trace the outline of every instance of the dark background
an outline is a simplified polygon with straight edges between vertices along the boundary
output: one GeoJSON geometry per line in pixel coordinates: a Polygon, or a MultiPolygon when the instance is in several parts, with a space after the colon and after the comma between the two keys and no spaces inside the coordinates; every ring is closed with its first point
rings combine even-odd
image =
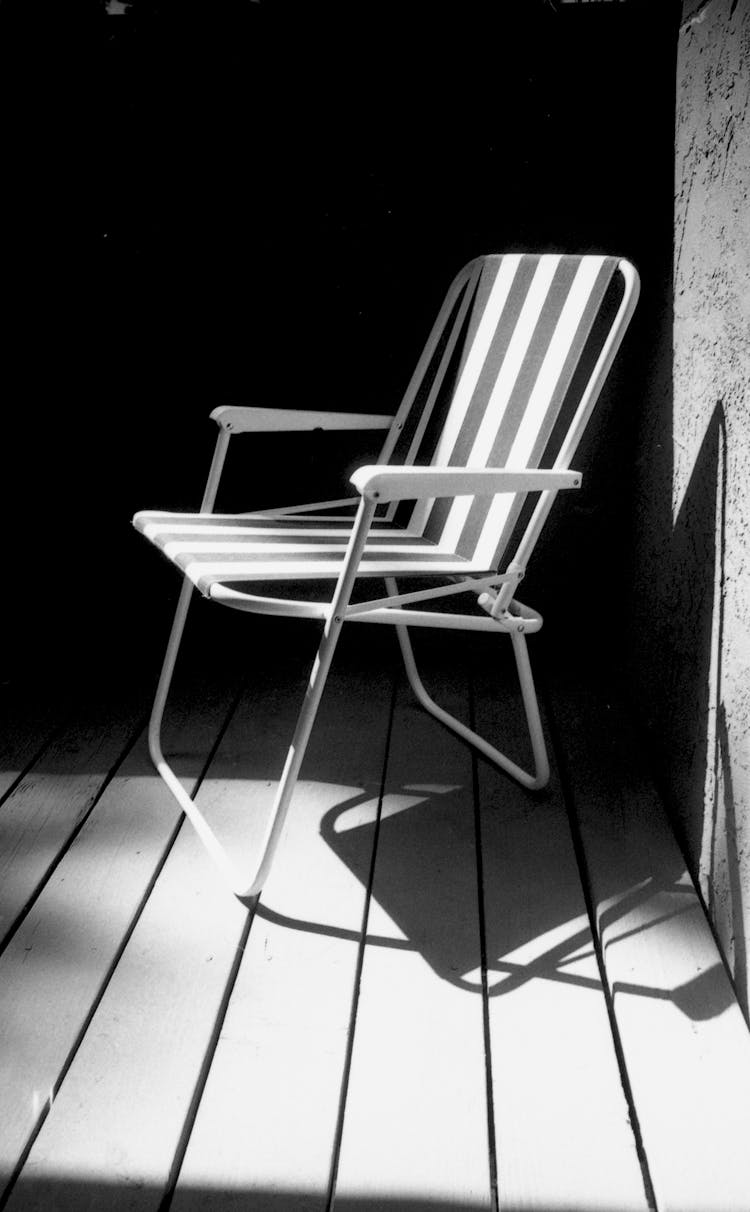
{"type": "MultiPolygon", "coordinates": [[[[5,669],[103,660],[108,644],[125,656],[161,645],[178,578],[128,525],[137,508],[197,508],[214,439],[208,411],[225,401],[389,412],[395,409],[446,287],[463,262],[484,251],[524,250],[603,251],[632,258],[643,276],[642,306],[576,464],[586,472],[586,494],[560,508],[525,591],[530,604],[546,609],[552,642],[582,617],[573,590],[581,590],[588,624],[622,612],[630,555],[632,464],[638,410],[647,406],[656,330],[671,269],[675,49],[678,6],[625,0],[580,4],[504,0],[489,4],[291,4],[281,0],[181,3],[134,0],[116,17],[98,0],[36,4],[4,2],[1,12],[6,215],[3,225],[4,331],[5,669]]],[[[377,453],[377,438],[306,436],[237,439],[226,505],[247,508],[304,499],[316,479],[337,495],[356,463],[377,453]]]]}

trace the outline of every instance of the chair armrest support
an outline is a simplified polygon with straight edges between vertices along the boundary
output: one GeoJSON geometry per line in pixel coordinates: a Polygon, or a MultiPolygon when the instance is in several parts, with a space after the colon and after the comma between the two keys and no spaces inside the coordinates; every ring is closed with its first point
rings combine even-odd
{"type": "Polygon", "coordinates": [[[389,428],[393,420],[392,416],[383,415],[282,409],[225,405],[214,409],[209,415],[224,431],[231,433],[254,432],[281,432],[322,430],[380,430],[389,428]]]}
{"type": "Polygon", "coordinates": [[[379,501],[390,501],[459,496],[492,495],[503,493],[530,492],[578,488],[582,481],[581,473],[571,470],[561,471],[555,470],[439,467],[409,467],[366,466],[357,470],[351,478],[351,482],[362,496],[379,501]]]}

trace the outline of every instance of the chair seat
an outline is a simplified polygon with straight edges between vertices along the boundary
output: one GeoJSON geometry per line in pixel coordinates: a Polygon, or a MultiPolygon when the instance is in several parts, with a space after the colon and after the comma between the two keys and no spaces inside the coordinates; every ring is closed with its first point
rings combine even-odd
{"type": "MultiPolygon", "coordinates": [[[[209,595],[213,584],[262,580],[288,580],[337,578],[341,570],[354,519],[342,516],[283,514],[268,512],[249,514],[195,514],[142,511],[135,515],[133,525],[175,563],[204,595],[209,595]]],[[[377,519],[370,532],[358,572],[358,576],[476,574],[490,571],[393,522],[377,519]]]]}

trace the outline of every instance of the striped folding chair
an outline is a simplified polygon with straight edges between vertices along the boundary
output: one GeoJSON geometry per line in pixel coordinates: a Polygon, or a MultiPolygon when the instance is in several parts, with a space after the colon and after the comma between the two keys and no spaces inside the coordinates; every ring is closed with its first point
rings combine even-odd
{"type": "Polygon", "coordinates": [[[421,705],[523,785],[534,790],[546,785],[549,769],[525,636],[540,629],[543,619],[514,596],[558,490],[580,487],[581,476],[569,465],[638,300],[639,280],[633,265],[613,257],[509,254],[479,257],[461,271],[450,288],[396,416],[378,416],[226,406],[211,413],[220,430],[199,514],[139,512],[133,524],[182,570],[184,581],[153,707],[149,733],[152,760],[236,894],[244,899],[258,893],[270,869],[339,635],[344,622],[394,624],[410,683],[421,705]],[[245,873],[236,867],[164,758],[160,737],[163,714],[193,588],[214,601],[239,610],[320,620],[324,630],[262,845],[245,873]],[[237,434],[316,429],[388,429],[378,465],[361,467],[351,478],[356,497],[240,515],[212,512],[230,438],[237,434]],[[514,650],[533,754],[533,771],[528,772],[430,699],[417,671],[408,631],[410,625],[508,633],[514,650]],[[289,582],[331,580],[332,592],[325,602],[296,598],[289,582]],[[473,594],[473,609],[460,613],[435,610],[435,601],[459,593],[473,594]],[[367,585],[382,577],[386,596],[366,592],[364,600],[351,600],[355,580],[367,585]],[[252,592],[258,581],[286,583],[284,597],[252,592]],[[418,588],[400,592],[398,580],[419,577],[418,588]]]}

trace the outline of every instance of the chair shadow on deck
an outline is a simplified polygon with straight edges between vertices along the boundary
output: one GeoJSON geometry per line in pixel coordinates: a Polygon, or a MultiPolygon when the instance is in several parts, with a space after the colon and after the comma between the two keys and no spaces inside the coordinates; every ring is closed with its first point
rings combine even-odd
{"type": "MultiPolygon", "coordinates": [[[[466,787],[430,788],[411,784],[386,786],[380,817],[363,821],[358,809],[378,796],[374,787],[333,807],[321,820],[320,835],[364,887],[369,887],[374,846],[380,856],[371,897],[393,925],[393,934],[368,930],[363,941],[368,946],[418,953],[438,977],[471,994],[482,994],[482,942],[477,925],[477,879],[473,814],[466,808],[466,787]]],[[[484,912],[484,953],[487,959],[489,997],[504,997],[534,981],[551,981],[601,992],[602,981],[576,969],[595,956],[589,920],[581,914],[581,886],[561,877],[557,836],[550,836],[542,798],[538,811],[520,811],[514,798],[526,794],[512,787],[513,835],[534,853],[533,883],[512,878],[513,855],[506,855],[500,871],[493,869],[494,854],[484,854],[484,879],[495,880],[493,891],[494,912],[484,912]],[[515,958],[520,949],[533,951],[533,958],[515,958]],[[569,922],[569,934],[560,931],[569,922]]],[[[671,920],[675,930],[683,913],[695,911],[694,903],[661,911],[659,896],[687,891],[680,881],[685,869],[675,869],[672,879],[655,883],[644,856],[642,881],[634,889],[610,888],[615,903],[604,912],[602,924],[611,924],[652,899],[654,904],[646,925],[623,930],[608,940],[608,946],[671,920]]],[[[724,969],[720,965],[673,989],[618,983],[615,992],[672,1002],[687,1017],[697,1022],[721,1015],[731,1002],[724,969]]],[[[259,917],[287,928],[357,942],[360,932],[287,916],[261,900],[256,910],[259,917]]],[[[503,813],[503,807],[490,806],[481,810],[503,813]]]]}

